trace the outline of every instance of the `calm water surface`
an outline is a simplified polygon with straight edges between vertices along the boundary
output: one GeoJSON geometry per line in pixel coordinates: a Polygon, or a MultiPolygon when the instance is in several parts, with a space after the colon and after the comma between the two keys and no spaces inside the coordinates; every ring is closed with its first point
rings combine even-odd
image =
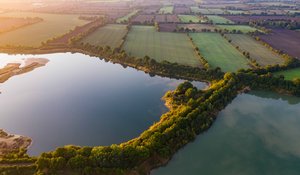
{"type": "MultiPolygon", "coordinates": [[[[42,152],[52,150],[59,146],[70,144],[94,146],[95,145],[106,145],[123,142],[136,137],[156,121],[158,121],[161,114],[167,111],[161,98],[167,90],[173,90],[181,81],[158,77],[152,77],[140,71],[130,68],[124,69],[122,66],[104,62],[98,59],[80,54],[60,53],[62,54],[35,55],[37,56],[25,55],[12,55],[0,54],[0,66],[6,65],[7,61],[19,60],[23,58],[46,58],[51,61],[44,67],[39,68],[23,75],[15,76],[0,86],[0,128],[4,129],[10,133],[19,134],[31,137],[33,139],[33,143],[29,150],[29,154],[33,155],[37,155],[42,152]]],[[[203,88],[206,84],[198,83],[198,87],[203,88]]]]}
{"type": "Polygon", "coordinates": [[[151,175],[248,175],[300,175],[300,98],[286,96],[268,92],[252,92],[254,93],[240,95],[228,106],[220,113],[218,118],[212,127],[205,133],[196,138],[195,142],[189,144],[176,154],[168,165],[153,171],[151,175]]]}

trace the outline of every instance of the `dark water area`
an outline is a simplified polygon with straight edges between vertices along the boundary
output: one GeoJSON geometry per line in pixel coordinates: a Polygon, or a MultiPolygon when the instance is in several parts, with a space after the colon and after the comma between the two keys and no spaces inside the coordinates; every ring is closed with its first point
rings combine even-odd
{"type": "MultiPolygon", "coordinates": [[[[155,76],[151,77],[143,72],[130,68],[124,68],[120,65],[104,62],[99,59],[80,54],[62,53],[57,54],[35,55],[12,55],[0,54],[0,66],[4,66],[8,62],[25,58],[44,58],[49,59],[49,63],[44,67],[39,68],[31,72],[13,77],[6,82],[0,85],[0,127],[10,133],[24,135],[33,139],[33,143],[29,150],[29,155],[37,155],[43,152],[53,150],[57,147],[71,144],[85,146],[105,145],[116,144],[126,141],[138,136],[145,130],[155,122],[158,121],[160,116],[167,111],[161,98],[167,91],[175,89],[177,85],[184,81],[155,76]]],[[[203,83],[196,83],[199,88],[203,88],[207,85],[203,83]]]]}

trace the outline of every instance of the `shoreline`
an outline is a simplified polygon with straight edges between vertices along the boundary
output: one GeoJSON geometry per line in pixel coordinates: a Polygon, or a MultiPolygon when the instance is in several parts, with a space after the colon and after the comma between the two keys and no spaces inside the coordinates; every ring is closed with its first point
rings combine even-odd
{"type": "MultiPolygon", "coordinates": [[[[6,48],[0,47],[0,53],[4,53],[10,55],[18,55],[16,54],[24,55],[28,54],[29,55],[53,54],[56,53],[73,53],[71,54],[78,53],[83,54],[91,57],[95,57],[102,60],[108,61],[114,64],[118,64],[122,66],[134,68],[134,69],[142,71],[147,74],[151,75],[155,75],[163,77],[167,77],[176,79],[180,79],[188,81],[197,81],[205,83],[207,83],[208,87],[211,85],[210,79],[218,79],[216,78],[212,78],[208,79],[200,77],[189,77],[185,75],[181,75],[177,74],[176,75],[172,75],[169,73],[161,72],[163,71],[154,70],[145,65],[138,64],[114,59],[114,55],[105,55],[98,54],[88,50],[75,47],[65,46],[67,47],[61,48],[63,47],[43,48],[17,48],[19,49],[13,48],[6,48]]],[[[159,61],[158,64],[162,64],[159,61]]],[[[190,67],[193,68],[197,68],[195,67],[190,67]]],[[[138,58],[141,59],[143,58],[138,58]]],[[[184,66],[186,65],[181,65],[184,66]]]]}
{"type": "Polygon", "coordinates": [[[26,136],[13,134],[9,134],[5,131],[2,129],[0,129],[0,158],[3,157],[7,156],[8,154],[12,154],[20,151],[20,149],[24,149],[26,150],[30,147],[32,143],[32,139],[26,136]]]}

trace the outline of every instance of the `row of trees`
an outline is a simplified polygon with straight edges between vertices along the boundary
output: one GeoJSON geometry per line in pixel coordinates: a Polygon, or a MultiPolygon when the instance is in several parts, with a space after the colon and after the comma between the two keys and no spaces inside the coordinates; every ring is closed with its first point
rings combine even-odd
{"type": "Polygon", "coordinates": [[[298,29],[300,28],[300,23],[298,21],[287,19],[284,19],[280,20],[263,20],[255,21],[256,25],[266,27],[279,28],[283,29],[287,29],[291,30],[298,29]]]}
{"type": "Polygon", "coordinates": [[[0,171],[1,175],[31,175],[35,174],[36,166],[34,165],[17,165],[13,166],[0,166],[0,171]]]}
{"type": "Polygon", "coordinates": [[[243,69],[239,70],[240,72],[247,73],[254,73],[260,75],[271,73],[282,71],[295,68],[300,67],[300,62],[299,60],[290,58],[291,59],[287,59],[284,64],[278,65],[279,64],[275,65],[271,66],[271,65],[264,67],[258,67],[254,69],[249,69],[245,70],[243,69]]]}
{"type": "Polygon", "coordinates": [[[0,33],[0,34],[9,32],[21,28],[34,24],[44,21],[42,18],[36,17],[28,17],[24,18],[19,18],[20,21],[17,22],[12,20],[14,20],[14,18],[6,18],[9,20],[11,19],[14,24],[15,25],[7,25],[1,28],[0,33]]]}
{"type": "Polygon", "coordinates": [[[50,48],[54,47],[57,48],[62,47],[62,48],[73,45],[89,34],[93,32],[100,27],[106,24],[106,19],[102,17],[99,17],[94,20],[82,26],[78,26],[71,30],[67,33],[60,36],[55,37],[47,40],[47,41],[42,43],[42,47],[45,48],[50,48]]]}
{"type": "MultiPolygon", "coordinates": [[[[235,23],[240,24],[249,25],[258,28],[261,30],[266,32],[267,33],[268,33],[268,29],[266,28],[276,28],[293,30],[298,29],[300,28],[300,24],[297,20],[286,18],[286,16],[283,16],[282,19],[278,18],[278,19],[253,19],[244,22],[238,21],[235,23]]],[[[272,15],[270,16],[275,16],[273,15],[272,15]]]]}
{"type": "Polygon", "coordinates": [[[129,66],[138,69],[142,70],[152,75],[156,74],[157,75],[175,78],[180,78],[188,80],[208,81],[212,80],[217,79],[217,80],[222,78],[223,74],[219,69],[212,69],[208,70],[201,68],[188,66],[175,63],[171,63],[167,61],[164,61],[159,63],[155,60],[147,56],[143,58],[138,58],[127,55],[125,51],[117,49],[113,49],[108,46],[103,47],[99,46],[94,46],[87,43],[82,43],[76,47],[84,53],[104,59],[106,61],[110,61],[114,63],[118,63],[124,66],[124,67],[129,66]]]}
{"type": "Polygon", "coordinates": [[[284,77],[280,76],[274,76],[270,73],[262,75],[258,75],[251,72],[239,72],[237,75],[239,79],[243,84],[248,86],[252,88],[252,89],[265,90],[275,91],[281,93],[285,93],[290,94],[296,96],[300,96],[300,79],[296,79],[292,81],[286,80],[284,80],[284,77]]]}

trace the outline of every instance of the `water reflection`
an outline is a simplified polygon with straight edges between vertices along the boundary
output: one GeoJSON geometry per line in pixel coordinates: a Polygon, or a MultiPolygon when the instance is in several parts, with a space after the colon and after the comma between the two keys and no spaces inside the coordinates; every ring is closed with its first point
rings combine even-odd
{"type": "Polygon", "coordinates": [[[296,104],[300,103],[300,98],[294,96],[284,95],[279,96],[278,94],[272,92],[264,91],[252,91],[248,94],[250,94],[264,98],[269,98],[277,100],[282,100],[286,101],[290,104],[296,104]]]}
{"type": "Polygon", "coordinates": [[[299,98],[282,95],[270,92],[253,92],[250,94],[244,94],[240,95],[220,113],[218,119],[209,131],[197,137],[196,141],[188,145],[177,153],[168,165],[152,172],[153,175],[168,175],[166,174],[179,175],[183,174],[190,175],[206,174],[215,175],[230,175],[234,174],[253,175],[264,175],[268,174],[283,175],[281,174],[295,175],[299,174],[300,170],[299,163],[300,165],[300,105],[299,98]]]}

